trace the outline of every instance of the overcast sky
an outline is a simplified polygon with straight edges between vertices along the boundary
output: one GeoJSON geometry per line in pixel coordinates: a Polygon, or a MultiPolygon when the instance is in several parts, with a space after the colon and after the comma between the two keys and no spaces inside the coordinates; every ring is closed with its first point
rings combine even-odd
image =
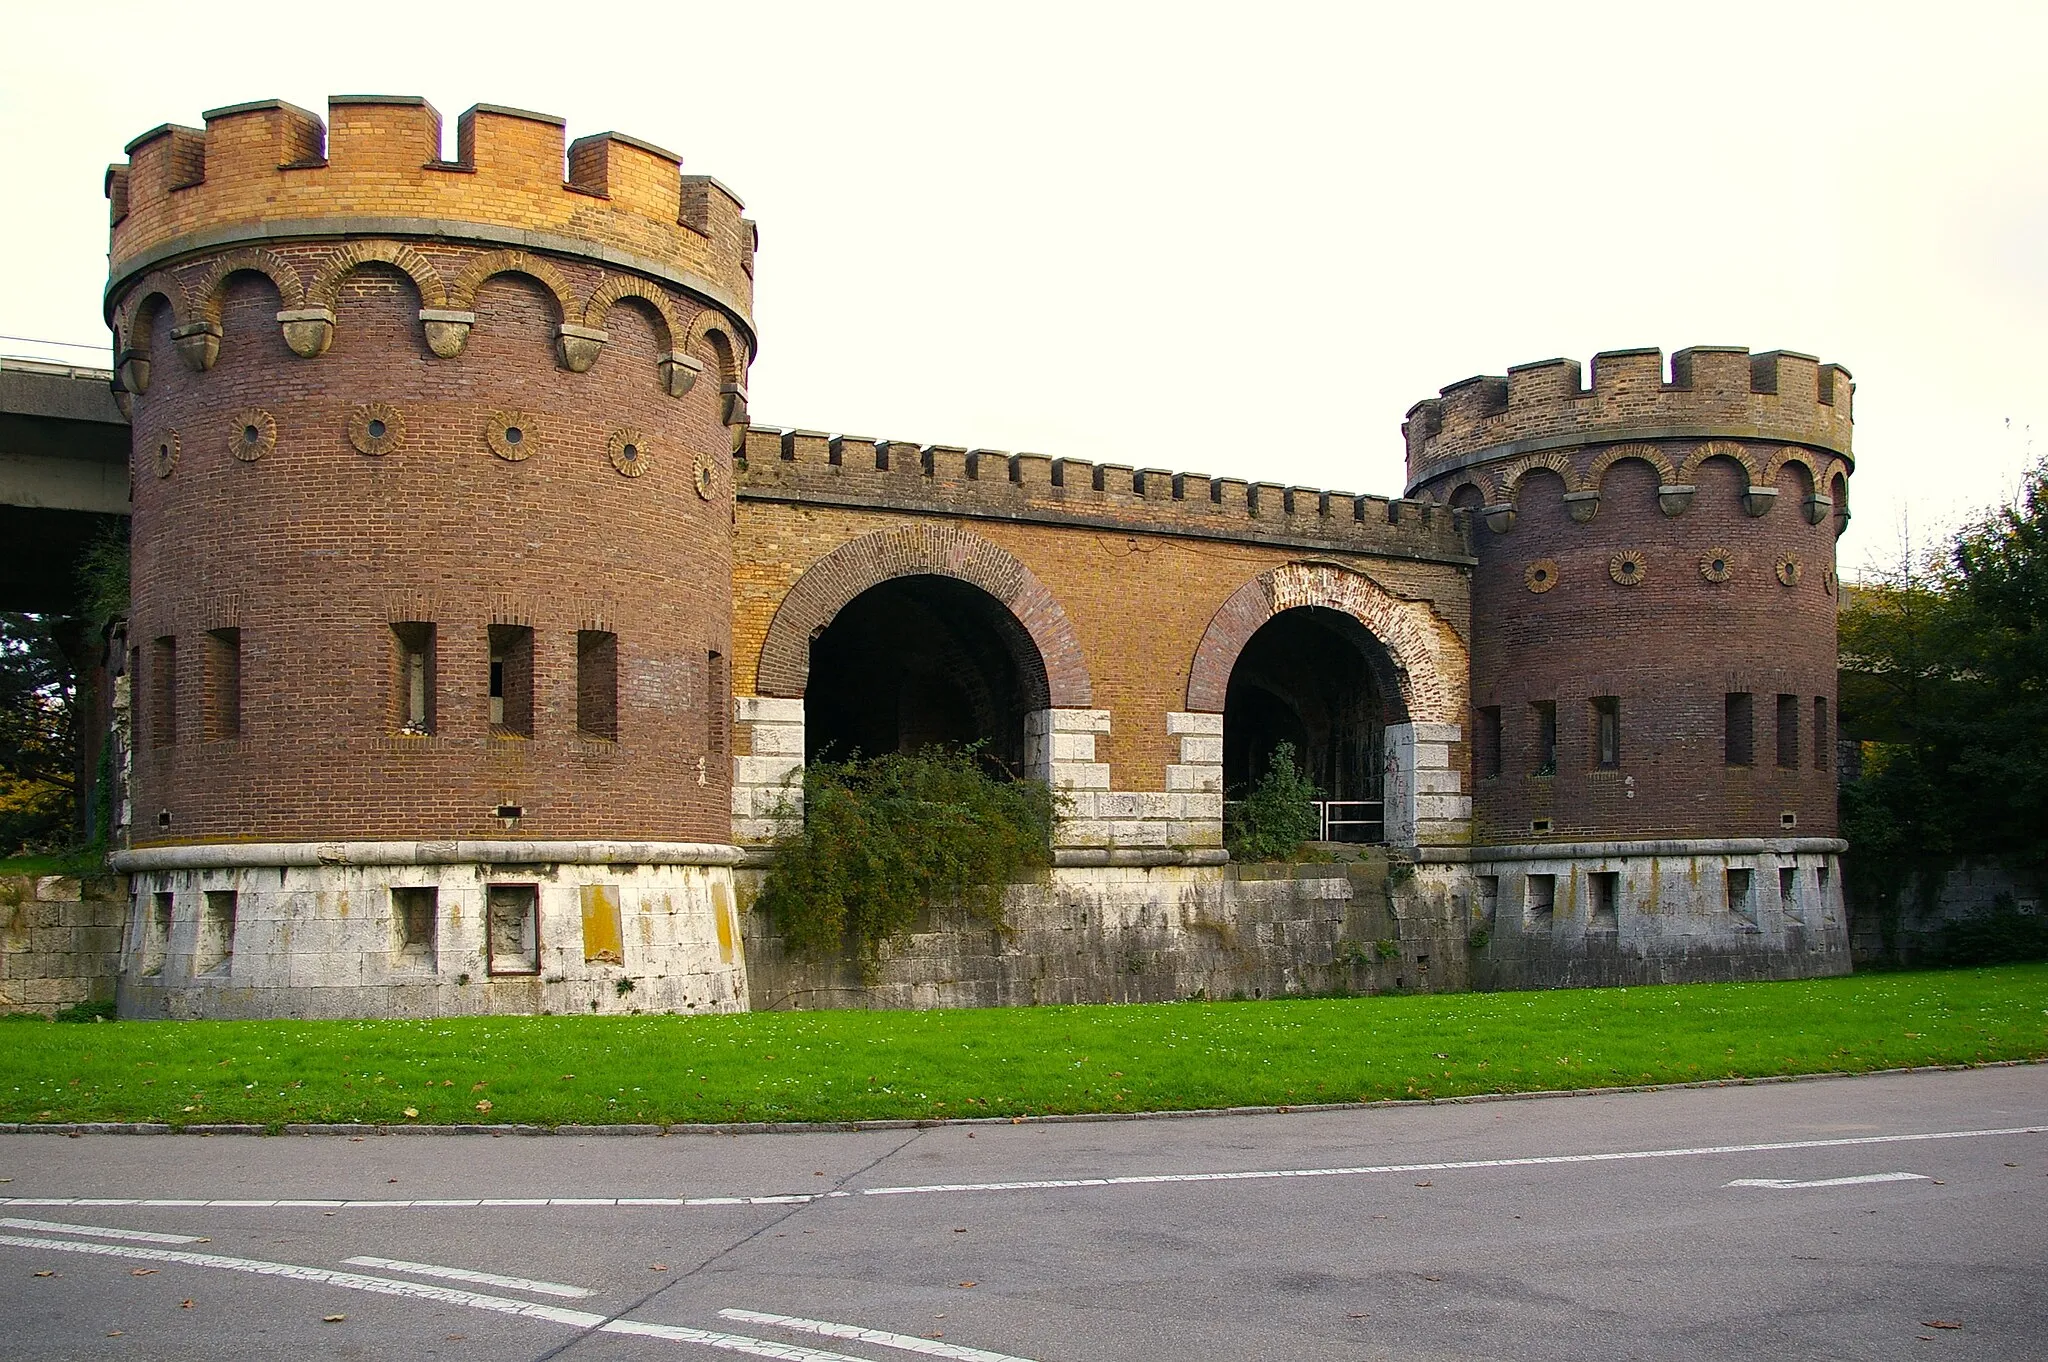
{"type": "MultiPolygon", "coordinates": [[[[1849,367],[1858,382],[1853,528],[1841,548],[1845,571],[1895,557],[1907,519],[1917,541],[2011,491],[2048,416],[2048,5],[1697,3],[1651,5],[969,4],[240,4],[15,6],[0,45],[1,333],[103,345],[104,169],[141,130],[216,106],[275,95],[321,112],[328,93],[420,93],[453,119],[480,100],[565,115],[571,137],[613,128],[668,146],[739,193],[761,227],[752,412],[767,423],[1394,494],[1402,489],[1401,415],[1446,383],[1534,359],[1648,345],[1731,344],[1805,351],[1849,367]]],[[[0,351],[107,362],[102,355],[0,341],[0,351]]]]}

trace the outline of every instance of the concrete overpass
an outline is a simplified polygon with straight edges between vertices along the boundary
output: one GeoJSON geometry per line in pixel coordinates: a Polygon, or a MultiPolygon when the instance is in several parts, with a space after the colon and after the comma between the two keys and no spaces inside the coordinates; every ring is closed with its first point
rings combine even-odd
{"type": "Polygon", "coordinates": [[[114,400],[107,370],[0,356],[0,545],[0,610],[69,615],[78,611],[77,563],[82,552],[103,530],[119,524],[130,513],[129,424],[114,400]]]}

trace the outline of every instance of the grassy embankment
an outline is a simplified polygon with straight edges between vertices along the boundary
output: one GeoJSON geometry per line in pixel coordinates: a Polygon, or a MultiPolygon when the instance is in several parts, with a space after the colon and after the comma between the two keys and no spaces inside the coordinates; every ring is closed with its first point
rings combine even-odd
{"type": "Polygon", "coordinates": [[[282,1124],[293,1121],[558,1123],[805,1121],[1153,1110],[1425,1097],[2048,1058],[2048,964],[1777,983],[1515,993],[900,1013],[826,1012],[699,1017],[472,1018],[429,1021],[52,1024],[24,1020],[0,1028],[0,1121],[132,1120],[282,1124]]]}

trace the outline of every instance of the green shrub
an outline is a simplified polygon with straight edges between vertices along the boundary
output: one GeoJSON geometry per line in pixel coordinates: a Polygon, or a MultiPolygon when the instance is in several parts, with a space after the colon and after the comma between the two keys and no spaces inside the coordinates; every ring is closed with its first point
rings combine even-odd
{"type": "Polygon", "coordinates": [[[1024,872],[1048,866],[1056,797],[1041,782],[1000,780],[984,771],[976,752],[932,748],[915,755],[893,754],[845,762],[813,762],[804,771],[805,813],[800,827],[792,820],[761,893],[760,904],[793,950],[814,956],[851,948],[867,978],[877,971],[884,942],[906,935],[922,910],[955,901],[1000,926],[1004,886],[1024,872]]]}
{"type": "Polygon", "coordinates": [[[117,1020],[117,1007],[113,1001],[91,1001],[71,1005],[58,1010],[53,1017],[55,1021],[61,1023],[86,1023],[117,1020]]]}
{"type": "Polygon", "coordinates": [[[1980,965],[2048,961],[2048,915],[2038,910],[2022,911],[2011,894],[2000,893],[1989,908],[1943,925],[1921,953],[1919,963],[1947,966],[1980,965]]]}
{"type": "Polygon", "coordinates": [[[1313,840],[1321,829],[1314,803],[1319,794],[1314,784],[1296,768],[1294,746],[1284,741],[1275,747],[1266,772],[1231,810],[1225,837],[1232,857],[1239,861],[1278,861],[1294,856],[1303,843],[1313,840]]]}

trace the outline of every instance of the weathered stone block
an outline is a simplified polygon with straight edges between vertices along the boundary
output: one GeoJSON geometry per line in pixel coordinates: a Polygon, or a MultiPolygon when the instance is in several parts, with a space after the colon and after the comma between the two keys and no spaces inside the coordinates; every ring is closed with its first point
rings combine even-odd
{"type": "Polygon", "coordinates": [[[749,696],[736,696],[734,700],[736,721],[744,723],[791,723],[801,726],[805,719],[804,701],[800,698],[749,696]]]}
{"type": "Polygon", "coordinates": [[[1223,759],[1223,740],[1221,736],[1189,735],[1181,738],[1181,763],[1186,764],[1208,764],[1220,766],[1223,759]]]}
{"type": "Polygon", "coordinates": [[[1223,730],[1223,715],[1214,713],[1180,712],[1168,712],[1165,717],[1168,735],[1204,735],[1221,737],[1223,730]]]}
{"type": "Polygon", "coordinates": [[[56,875],[39,877],[36,881],[35,895],[38,900],[46,902],[79,902],[82,897],[80,880],[74,876],[56,875]]]}

